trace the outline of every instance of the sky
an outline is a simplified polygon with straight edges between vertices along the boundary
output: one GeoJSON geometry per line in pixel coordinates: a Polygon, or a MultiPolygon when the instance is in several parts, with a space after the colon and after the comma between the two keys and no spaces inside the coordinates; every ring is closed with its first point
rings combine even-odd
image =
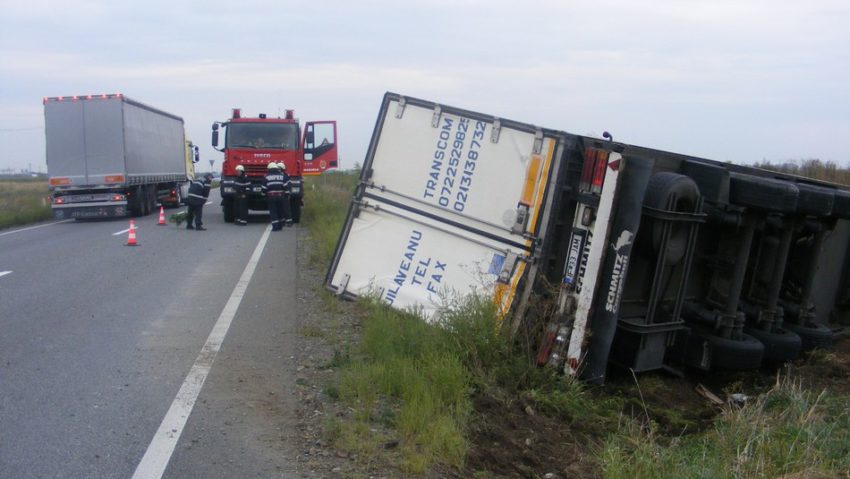
{"type": "Polygon", "coordinates": [[[384,93],[388,91],[570,133],[599,136],[609,130],[616,141],[739,164],[816,158],[850,167],[850,2],[843,0],[608,0],[506,1],[498,0],[360,1],[170,0],[0,0],[0,168],[46,170],[42,97],[118,93],[184,118],[188,137],[201,146],[201,166],[213,159],[219,168],[222,155],[210,146],[211,123],[227,119],[236,106],[248,117],[264,112],[274,117],[291,108],[301,121],[337,120],[341,168],[347,169],[363,162],[384,93]]]}

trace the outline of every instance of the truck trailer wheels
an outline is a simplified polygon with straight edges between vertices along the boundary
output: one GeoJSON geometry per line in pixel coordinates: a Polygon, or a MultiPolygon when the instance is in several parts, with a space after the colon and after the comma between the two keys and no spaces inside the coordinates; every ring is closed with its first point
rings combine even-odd
{"type": "Polygon", "coordinates": [[[760,368],[766,348],[760,341],[745,333],[740,340],[723,338],[716,335],[692,331],[688,341],[688,346],[686,352],[686,361],[688,365],[698,367],[705,370],[725,369],[730,370],[748,370],[760,368]]]}
{"type": "Polygon", "coordinates": [[[783,213],[793,213],[797,212],[798,189],[794,184],[771,179],[736,173],[730,173],[730,192],[729,197],[731,203],[741,206],[783,213]]]}
{"type": "Polygon", "coordinates": [[[802,348],[802,339],[796,334],[783,327],[775,328],[771,331],[766,331],[756,328],[745,328],[744,331],[749,335],[757,339],[763,344],[765,349],[764,360],[778,363],[792,360],[798,357],[802,348]]]}
{"type": "Polygon", "coordinates": [[[833,333],[830,328],[819,323],[812,322],[808,322],[804,325],[800,325],[789,322],[783,326],[799,335],[802,341],[802,351],[808,351],[817,348],[827,350],[832,349],[833,337],[833,333]]]}
{"type": "MultiPolygon", "coordinates": [[[[690,213],[694,212],[700,197],[698,188],[695,182],[687,176],[669,172],[660,172],[652,175],[647,186],[643,204],[654,209],[677,213],[690,213]]],[[[684,257],[688,244],[690,229],[690,224],[683,222],[674,222],[670,233],[670,237],[665,246],[666,251],[665,262],[668,266],[678,264],[684,257]]],[[[654,221],[651,228],[653,249],[656,254],[661,252],[663,236],[663,221],[654,221]]]]}

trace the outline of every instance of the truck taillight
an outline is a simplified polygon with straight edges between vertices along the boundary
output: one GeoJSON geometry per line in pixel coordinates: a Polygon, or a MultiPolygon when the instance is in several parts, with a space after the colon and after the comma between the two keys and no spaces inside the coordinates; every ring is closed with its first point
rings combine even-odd
{"type": "Polygon", "coordinates": [[[123,201],[125,200],[125,196],[120,194],[116,194],[111,196],[111,201],[123,201]]]}
{"type": "Polygon", "coordinates": [[[583,192],[589,192],[595,194],[600,194],[603,186],[609,154],[607,151],[594,148],[585,148],[585,158],[580,179],[579,189],[583,192]]]}
{"type": "Polygon", "coordinates": [[[597,194],[602,193],[602,183],[605,182],[605,169],[608,165],[608,152],[595,148],[584,148],[584,164],[581,169],[581,179],[579,182],[579,191],[597,194]]]}
{"type": "Polygon", "coordinates": [[[59,197],[55,197],[53,200],[53,203],[56,204],[64,204],[65,202],[63,198],[59,197]]]}
{"type": "Polygon", "coordinates": [[[601,193],[607,165],[608,155],[608,151],[597,150],[597,158],[592,183],[591,192],[597,194],[601,193]]]}
{"type": "Polygon", "coordinates": [[[593,150],[589,149],[585,149],[585,160],[583,164],[580,180],[579,189],[582,192],[590,192],[590,185],[593,174],[595,162],[595,155],[593,155],[593,150]]]}

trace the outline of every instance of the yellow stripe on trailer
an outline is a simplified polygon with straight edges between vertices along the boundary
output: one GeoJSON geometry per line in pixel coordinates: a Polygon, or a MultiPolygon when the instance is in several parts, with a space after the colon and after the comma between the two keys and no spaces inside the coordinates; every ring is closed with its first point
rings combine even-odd
{"type": "MultiPolygon", "coordinates": [[[[552,163],[554,152],[556,142],[552,139],[545,139],[548,145],[546,149],[546,157],[543,165],[543,169],[536,182],[535,195],[533,205],[534,212],[529,225],[529,233],[534,234],[536,230],[537,221],[540,214],[540,208],[544,197],[545,189],[545,185],[548,178],[552,163]]],[[[531,240],[527,240],[526,244],[531,246],[531,240]]]]}
{"type": "MultiPolygon", "coordinates": [[[[533,153],[527,169],[525,182],[520,202],[535,210],[529,224],[529,233],[534,234],[545,192],[545,188],[554,155],[555,141],[551,139],[546,139],[547,145],[545,159],[538,155],[533,153]]],[[[520,261],[508,284],[502,283],[496,283],[494,294],[494,303],[497,307],[499,323],[500,324],[512,304],[517,291],[519,281],[523,277],[527,265],[526,261],[520,261]]],[[[533,240],[527,239],[526,246],[531,246],[533,240]]]]}

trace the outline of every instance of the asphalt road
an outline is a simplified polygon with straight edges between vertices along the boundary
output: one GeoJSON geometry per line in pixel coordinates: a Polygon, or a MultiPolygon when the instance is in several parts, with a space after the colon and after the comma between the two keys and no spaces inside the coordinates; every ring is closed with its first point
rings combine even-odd
{"type": "Polygon", "coordinates": [[[181,403],[184,429],[167,427],[166,436],[177,439],[172,451],[148,453],[163,462],[163,470],[151,477],[200,478],[229,477],[297,477],[294,468],[294,360],[298,322],[296,295],[296,227],[268,233],[267,217],[258,217],[245,228],[223,223],[216,191],[205,209],[206,232],[188,231],[183,227],[157,225],[158,214],[136,219],[138,247],[126,246],[128,219],[50,222],[15,230],[0,230],[0,478],[60,477],[64,478],[133,477],[150,447],[163,449],[154,437],[172,405],[181,403]],[[188,408],[186,398],[176,398],[194,365],[209,364],[211,333],[216,324],[219,334],[227,305],[239,304],[218,342],[220,346],[203,384],[193,377],[196,400],[188,408]],[[237,287],[256,249],[256,267],[242,292],[237,287]]]}

